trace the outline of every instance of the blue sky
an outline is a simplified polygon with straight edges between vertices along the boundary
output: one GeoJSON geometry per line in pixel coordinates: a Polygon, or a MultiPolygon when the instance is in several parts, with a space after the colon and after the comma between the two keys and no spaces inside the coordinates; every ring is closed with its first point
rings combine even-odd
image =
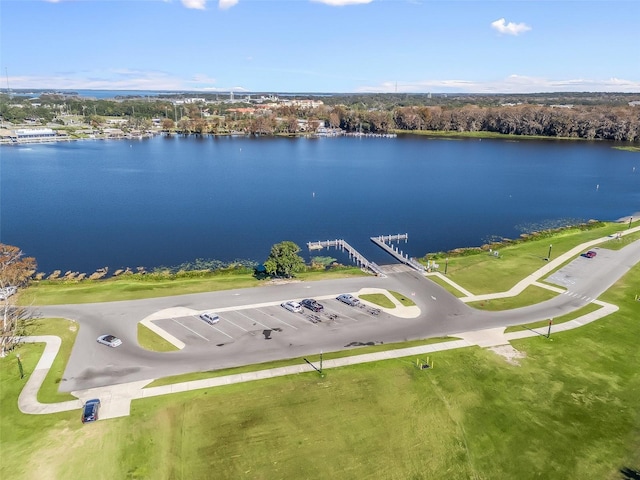
{"type": "Polygon", "coordinates": [[[501,1],[469,0],[125,0],[0,0],[0,88],[91,89],[114,89],[291,92],[422,92],[517,93],[567,91],[640,92],[640,0],[523,0],[501,1]]]}

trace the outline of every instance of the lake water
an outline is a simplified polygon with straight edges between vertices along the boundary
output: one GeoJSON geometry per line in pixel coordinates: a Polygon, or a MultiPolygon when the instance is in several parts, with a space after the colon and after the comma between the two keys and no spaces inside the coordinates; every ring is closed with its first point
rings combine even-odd
{"type": "MultiPolygon", "coordinates": [[[[132,141],[87,141],[0,147],[0,241],[19,246],[28,255],[37,257],[39,271],[68,270],[90,273],[99,268],[172,266],[199,258],[229,261],[240,258],[263,262],[272,244],[289,239],[303,247],[303,257],[310,258],[305,242],[343,238],[377,263],[392,263],[391,259],[368,240],[372,235],[409,233],[409,242],[400,247],[412,257],[463,246],[481,245],[494,236],[514,238],[524,232],[590,219],[613,220],[640,210],[640,154],[611,149],[611,144],[545,141],[447,140],[402,136],[395,139],[375,138],[336,138],[304,139],[221,137],[190,138],[166,137],[132,141]]],[[[346,262],[346,258],[333,250],[313,255],[330,255],[346,262]]]]}

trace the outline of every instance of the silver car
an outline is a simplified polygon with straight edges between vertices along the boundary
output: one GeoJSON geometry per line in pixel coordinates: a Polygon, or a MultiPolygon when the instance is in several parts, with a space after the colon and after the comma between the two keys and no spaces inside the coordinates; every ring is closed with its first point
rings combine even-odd
{"type": "Polygon", "coordinates": [[[297,302],[293,301],[289,301],[281,304],[282,307],[292,312],[297,313],[302,313],[302,306],[297,302]]]}
{"type": "Polygon", "coordinates": [[[200,318],[206,322],[211,325],[213,325],[219,322],[220,318],[219,317],[216,313],[210,312],[206,312],[201,314],[200,313],[200,318]]]}
{"type": "Polygon", "coordinates": [[[122,345],[122,341],[118,338],[113,335],[107,334],[108,335],[103,335],[99,337],[98,336],[97,342],[104,345],[114,348],[119,346],[122,345]]]}
{"type": "Polygon", "coordinates": [[[353,295],[349,294],[342,294],[337,297],[337,301],[338,300],[346,304],[351,306],[355,306],[359,304],[359,299],[355,298],[353,295]]]}

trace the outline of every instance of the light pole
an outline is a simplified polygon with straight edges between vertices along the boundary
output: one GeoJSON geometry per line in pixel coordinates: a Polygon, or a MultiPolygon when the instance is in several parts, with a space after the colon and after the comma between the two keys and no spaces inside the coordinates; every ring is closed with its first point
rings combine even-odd
{"type": "Polygon", "coordinates": [[[630,217],[628,226],[628,230],[631,226],[631,222],[632,224],[633,217],[630,217]]]}
{"type": "Polygon", "coordinates": [[[551,257],[552,246],[550,243],[549,248],[548,255],[546,260],[549,261],[551,257]]]}
{"type": "Polygon", "coordinates": [[[449,262],[448,256],[445,260],[445,269],[444,273],[445,275],[447,274],[448,266],[448,260],[449,262]]]}

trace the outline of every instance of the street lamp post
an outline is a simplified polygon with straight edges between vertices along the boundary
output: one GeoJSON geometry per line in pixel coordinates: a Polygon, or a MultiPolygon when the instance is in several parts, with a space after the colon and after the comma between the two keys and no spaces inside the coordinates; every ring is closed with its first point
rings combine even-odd
{"type": "Polygon", "coordinates": [[[446,276],[447,272],[448,266],[448,260],[449,262],[448,256],[445,260],[445,269],[444,273],[446,276]]]}
{"type": "Polygon", "coordinates": [[[549,261],[551,257],[552,246],[550,243],[549,248],[547,259],[547,261],[549,261]]]}
{"type": "Polygon", "coordinates": [[[628,228],[630,228],[632,223],[633,217],[630,217],[629,221],[628,228]]]}

